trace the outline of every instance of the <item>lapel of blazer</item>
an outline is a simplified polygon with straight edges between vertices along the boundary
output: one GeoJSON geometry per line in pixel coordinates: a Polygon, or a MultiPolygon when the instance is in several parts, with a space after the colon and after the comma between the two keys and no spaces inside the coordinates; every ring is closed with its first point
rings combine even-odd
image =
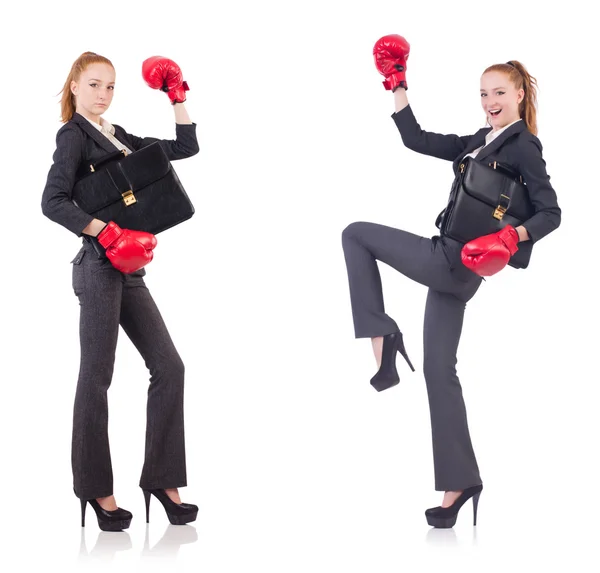
{"type": "Polygon", "coordinates": [[[526,129],[526,123],[521,119],[509,127],[488,145],[483,148],[476,156],[476,160],[480,161],[484,159],[489,155],[496,150],[510,137],[517,134],[526,129]]]}
{"type": "Polygon", "coordinates": [[[90,124],[88,120],[77,112],[75,112],[71,120],[79,125],[85,133],[91,137],[98,145],[108,153],[112,153],[116,151],[116,148],[100,131],[90,124]]]}

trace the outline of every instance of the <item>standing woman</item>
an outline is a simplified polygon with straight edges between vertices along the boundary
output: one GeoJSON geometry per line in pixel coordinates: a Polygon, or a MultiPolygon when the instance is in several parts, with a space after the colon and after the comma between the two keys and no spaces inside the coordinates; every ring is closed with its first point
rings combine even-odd
{"type": "Polygon", "coordinates": [[[421,130],[407,99],[406,64],[409,54],[409,44],[400,35],[389,35],[379,39],[374,48],[376,67],[385,78],[384,87],[394,93],[396,111],[392,116],[406,147],[415,151],[452,162],[455,176],[462,159],[469,156],[480,162],[498,161],[511,167],[522,175],[535,211],[532,217],[516,228],[506,224],[500,231],[463,244],[443,235],[426,238],[402,230],[367,222],[353,222],[341,234],[347,268],[355,338],[371,338],[378,370],[370,382],[379,392],[400,382],[395,363],[397,351],[401,353],[414,371],[404,347],[402,334],[396,322],[385,313],[381,282],[377,261],[386,263],[404,275],[428,288],[424,321],[424,372],[430,409],[436,490],[445,492],[441,506],[425,510],[427,522],[434,527],[453,527],[462,504],[473,497],[474,524],[482,482],[470,438],[461,386],[456,371],[457,352],[466,304],[479,289],[483,276],[490,276],[504,267],[523,241],[537,242],[559,226],[562,217],[556,194],[549,181],[536,124],[536,81],[518,61],[492,65],[483,71],[480,81],[481,103],[489,125],[468,136],[446,135],[421,130]]]}
{"type": "Polygon", "coordinates": [[[184,366],[155,303],[144,282],[145,267],[152,259],[156,238],[152,234],[120,228],[115,222],[95,219],[72,202],[72,189],[90,163],[118,150],[130,153],[158,141],[170,160],[188,158],[199,151],[196,135],[196,124],[191,121],[185,108],[187,85],[182,79],[179,67],[173,61],[160,57],[151,58],[144,63],[143,74],[148,84],[166,91],[174,110],[176,125],[176,140],[165,140],[131,135],[118,125],[112,125],[102,117],[111,104],[115,87],[115,70],[109,59],[91,52],[84,52],[73,64],[62,91],[61,109],[63,125],[56,135],[56,148],[41,202],[43,214],[83,239],[83,246],[73,260],[73,288],[80,305],[80,334],[81,362],[75,398],[72,443],[72,464],[74,492],[81,501],[83,527],[87,502],[95,509],[100,529],[116,531],[128,528],[133,514],[118,507],[113,494],[113,479],[108,437],[108,413],[107,392],[112,379],[119,324],[143,357],[151,375],[148,392],[145,456],[140,482],[146,500],[147,516],[151,493],[161,501],[171,523],[182,524],[195,520],[198,509],[196,505],[181,503],[177,488],[187,486],[184,437],[183,401],[184,395],[184,366]]]}

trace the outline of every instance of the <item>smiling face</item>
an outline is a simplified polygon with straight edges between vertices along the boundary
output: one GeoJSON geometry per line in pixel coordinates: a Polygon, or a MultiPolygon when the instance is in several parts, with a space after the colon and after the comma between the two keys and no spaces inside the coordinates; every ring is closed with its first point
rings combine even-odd
{"type": "Polygon", "coordinates": [[[507,74],[497,71],[491,71],[482,75],[480,85],[481,104],[489,123],[495,131],[519,119],[520,119],[519,106],[524,97],[524,91],[521,87],[518,91],[515,86],[507,74]]]}
{"type": "Polygon", "coordinates": [[[115,76],[115,69],[108,65],[103,63],[96,63],[88,66],[81,74],[78,81],[71,81],[71,92],[75,95],[76,101],[76,112],[93,121],[98,122],[100,117],[109,107],[114,94],[115,76]]]}

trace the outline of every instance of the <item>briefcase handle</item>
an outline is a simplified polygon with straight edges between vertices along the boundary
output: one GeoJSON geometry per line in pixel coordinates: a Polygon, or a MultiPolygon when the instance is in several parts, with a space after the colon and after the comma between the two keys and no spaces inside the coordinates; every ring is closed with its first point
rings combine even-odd
{"type": "Polygon", "coordinates": [[[125,157],[127,154],[126,150],[120,150],[109,154],[101,158],[94,163],[89,164],[90,172],[94,172],[102,165],[111,161],[125,157]]]}
{"type": "Polygon", "coordinates": [[[521,183],[524,183],[521,175],[508,166],[500,163],[496,161],[489,163],[488,165],[494,169],[501,172],[510,177],[517,180],[521,183]]]}

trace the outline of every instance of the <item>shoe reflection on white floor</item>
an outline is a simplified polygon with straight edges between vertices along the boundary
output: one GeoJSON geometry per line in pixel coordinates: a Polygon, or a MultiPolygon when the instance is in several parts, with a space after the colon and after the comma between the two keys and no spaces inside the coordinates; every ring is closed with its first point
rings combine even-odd
{"type": "MultiPolygon", "coordinates": [[[[439,528],[431,527],[426,534],[426,543],[440,547],[449,546],[457,546],[458,544],[455,528],[439,528]]],[[[472,536],[471,540],[474,547],[477,543],[477,526],[472,526],[472,536]]]]}
{"type": "Polygon", "coordinates": [[[150,525],[146,523],[145,539],[141,557],[151,559],[156,557],[161,558],[175,558],[179,551],[180,546],[186,544],[195,543],[198,539],[198,535],[196,529],[192,526],[188,524],[184,525],[175,525],[169,524],[165,530],[160,540],[150,547],[150,525]]]}
{"type": "Polygon", "coordinates": [[[99,531],[94,547],[88,552],[85,537],[85,528],[82,527],[80,541],[79,560],[86,560],[111,561],[115,558],[115,554],[120,551],[125,551],[132,548],[131,538],[126,531],[113,532],[99,531]]]}
{"type": "Polygon", "coordinates": [[[445,546],[457,546],[457,540],[454,528],[438,528],[432,527],[427,531],[426,538],[426,543],[440,547],[445,546]]]}

